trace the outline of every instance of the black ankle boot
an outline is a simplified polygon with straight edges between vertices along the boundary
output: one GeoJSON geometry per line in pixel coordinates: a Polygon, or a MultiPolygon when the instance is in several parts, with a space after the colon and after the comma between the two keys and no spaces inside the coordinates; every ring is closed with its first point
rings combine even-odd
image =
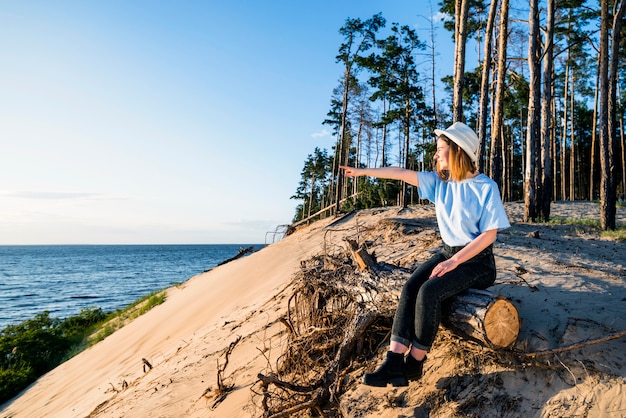
{"type": "Polygon", "coordinates": [[[423,371],[423,364],[426,359],[426,357],[420,361],[416,360],[409,352],[404,359],[405,372],[406,376],[409,381],[415,381],[420,379],[422,375],[423,371]]]}
{"type": "Polygon", "coordinates": [[[365,374],[363,378],[363,383],[370,386],[385,387],[389,383],[395,386],[408,386],[408,381],[405,372],[404,358],[403,354],[395,353],[388,351],[386,354],[386,359],[374,372],[365,374]]]}

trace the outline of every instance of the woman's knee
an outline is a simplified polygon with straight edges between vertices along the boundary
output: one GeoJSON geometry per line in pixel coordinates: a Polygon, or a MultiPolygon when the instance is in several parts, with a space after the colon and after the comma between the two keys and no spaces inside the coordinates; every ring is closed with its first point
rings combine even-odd
{"type": "Polygon", "coordinates": [[[419,290],[417,297],[424,302],[437,300],[441,299],[440,295],[442,292],[443,288],[439,282],[443,278],[434,278],[428,280],[423,284],[419,290]]]}

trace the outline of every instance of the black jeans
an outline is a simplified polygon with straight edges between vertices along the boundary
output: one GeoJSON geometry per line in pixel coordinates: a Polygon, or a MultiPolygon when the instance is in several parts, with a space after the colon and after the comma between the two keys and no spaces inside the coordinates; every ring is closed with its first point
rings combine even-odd
{"type": "Polygon", "coordinates": [[[454,270],[442,276],[429,279],[431,273],[435,266],[445,260],[450,258],[464,247],[450,247],[444,244],[443,249],[428,260],[415,270],[405,284],[402,290],[392,326],[391,340],[407,346],[413,346],[422,350],[429,351],[435,338],[441,319],[442,306],[447,299],[470,288],[485,289],[494,283],[496,276],[496,269],[491,245],[471,259],[461,264],[454,270]]]}

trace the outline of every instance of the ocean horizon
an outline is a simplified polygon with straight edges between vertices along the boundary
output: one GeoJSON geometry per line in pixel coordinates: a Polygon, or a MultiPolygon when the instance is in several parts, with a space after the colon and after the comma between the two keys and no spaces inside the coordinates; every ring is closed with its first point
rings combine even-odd
{"type": "Polygon", "coordinates": [[[105,244],[61,244],[57,245],[0,245],[0,329],[32,318],[37,314],[48,311],[51,317],[64,318],[78,314],[82,309],[99,308],[107,312],[121,309],[149,294],[184,282],[196,275],[200,274],[237,255],[242,250],[252,246],[255,251],[264,248],[264,244],[105,244]]]}

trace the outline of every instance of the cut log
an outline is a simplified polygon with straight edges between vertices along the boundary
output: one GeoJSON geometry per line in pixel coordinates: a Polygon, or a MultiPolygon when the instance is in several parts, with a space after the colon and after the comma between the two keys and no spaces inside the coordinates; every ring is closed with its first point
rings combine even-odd
{"type": "Polygon", "coordinates": [[[521,326],[520,319],[516,307],[506,298],[486,290],[469,289],[469,290],[454,297],[450,300],[442,316],[442,324],[455,333],[473,338],[490,347],[498,349],[511,347],[517,340],[521,326]]]}

